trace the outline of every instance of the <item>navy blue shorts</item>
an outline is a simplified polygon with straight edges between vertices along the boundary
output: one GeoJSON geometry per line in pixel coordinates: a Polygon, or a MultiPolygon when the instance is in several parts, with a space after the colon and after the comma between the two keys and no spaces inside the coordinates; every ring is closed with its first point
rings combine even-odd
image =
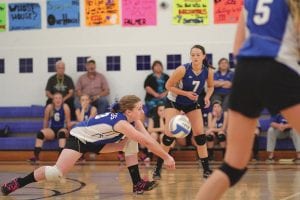
{"type": "Polygon", "coordinates": [[[187,113],[197,109],[200,109],[200,107],[199,103],[196,102],[196,103],[189,105],[182,105],[172,101],[167,98],[166,105],[165,103],[165,108],[174,108],[180,111],[184,111],[182,112],[187,113]]]}
{"type": "Polygon", "coordinates": [[[245,58],[240,60],[239,61],[235,71],[235,75],[233,81],[232,92],[229,101],[229,108],[251,118],[258,118],[263,108],[267,108],[271,114],[276,114],[284,109],[300,103],[300,78],[299,74],[286,66],[270,58],[245,58]]]}

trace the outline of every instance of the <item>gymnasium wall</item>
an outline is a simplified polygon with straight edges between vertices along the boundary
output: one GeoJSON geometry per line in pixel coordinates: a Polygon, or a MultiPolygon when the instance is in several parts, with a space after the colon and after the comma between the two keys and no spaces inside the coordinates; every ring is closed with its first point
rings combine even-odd
{"type": "MultiPolygon", "coordinates": [[[[149,26],[140,28],[125,28],[120,25],[95,27],[86,27],[84,23],[84,14],[81,14],[81,26],[74,28],[65,28],[47,29],[46,20],[46,1],[39,1],[27,0],[26,2],[39,2],[41,6],[42,18],[42,29],[36,30],[12,31],[0,32],[0,58],[5,59],[5,73],[0,75],[0,106],[16,106],[43,105],[46,99],[44,90],[47,80],[53,73],[48,73],[48,57],[62,57],[66,64],[66,74],[71,75],[75,84],[79,76],[84,72],[77,72],[76,65],[76,58],[79,56],[91,56],[95,58],[97,62],[97,70],[102,73],[107,77],[111,90],[110,100],[112,101],[117,95],[119,97],[123,95],[132,93],[144,98],[145,92],[143,86],[144,79],[152,71],[136,71],[136,55],[151,55],[151,61],[160,60],[166,65],[166,56],[169,54],[181,54],[183,63],[189,62],[189,52],[191,47],[195,44],[200,44],[205,46],[207,53],[213,53],[213,64],[216,66],[218,60],[222,57],[227,57],[232,50],[236,24],[217,25],[213,24],[213,17],[212,8],[210,8],[210,21],[209,25],[192,26],[174,25],[171,24],[172,14],[172,7],[170,3],[167,9],[160,8],[159,5],[162,0],[157,0],[157,26],[149,26]],[[106,56],[121,56],[121,71],[106,71],[106,56]],[[19,58],[33,58],[33,73],[19,73],[19,58]]],[[[18,0],[1,0],[1,2],[10,3],[25,2],[18,0]]],[[[83,1],[81,1],[80,10],[84,13],[83,1]]],[[[166,2],[171,2],[171,0],[163,0],[166,2]]],[[[211,6],[214,0],[210,0],[211,6]]],[[[170,74],[173,71],[165,71],[170,74]]]]}

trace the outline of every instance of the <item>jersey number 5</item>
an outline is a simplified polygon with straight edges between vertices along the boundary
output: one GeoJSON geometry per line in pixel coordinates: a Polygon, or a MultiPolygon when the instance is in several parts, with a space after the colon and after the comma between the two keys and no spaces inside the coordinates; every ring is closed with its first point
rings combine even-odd
{"type": "Polygon", "coordinates": [[[258,0],[257,3],[254,17],[253,19],[256,25],[262,25],[268,22],[270,17],[270,8],[268,4],[274,3],[273,2],[273,0],[258,0]]]}

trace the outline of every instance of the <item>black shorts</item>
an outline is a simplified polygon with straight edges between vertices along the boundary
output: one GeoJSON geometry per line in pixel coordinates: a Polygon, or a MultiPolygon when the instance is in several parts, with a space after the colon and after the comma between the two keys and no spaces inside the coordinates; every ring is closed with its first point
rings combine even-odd
{"type": "Polygon", "coordinates": [[[190,105],[182,105],[172,101],[167,98],[166,105],[165,103],[165,108],[174,108],[180,111],[184,111],[182,112],[187,113],[197,109],[200,109],[200,107],[199,103],[195,103],[190,105]]]}
{"type": "Polygon", "coordinates": [[[88,142],[85,144],[80,141],[80,140],[75,137],[71,135],[67,139],[66,144],[64,148],[67,149],[71,149],[84,154],[84,153],[91,152],[99,154],[99,153],[104,146],[106,145],[104,144],[97,144],[88,142]]]}
{"type": "Polygon", "coordinates": [[[300,103],[300,78],[299,74],[282,64],[270,58],[246,58],[239,61],[236,68],[233,82],[232,91],[229,101],[229,108],[251,118],[258,118],[263,108],[267,108],[271,114],[278,114],[281,110],[300,103]]]}
{"type": "Polygon", "coordinates": [[[59,130],[64,129],[64,127],[60,127],[62,128],[49,128],[53,130],[55,137],[55,139],[59,138],[58,135],[59,130]]]}

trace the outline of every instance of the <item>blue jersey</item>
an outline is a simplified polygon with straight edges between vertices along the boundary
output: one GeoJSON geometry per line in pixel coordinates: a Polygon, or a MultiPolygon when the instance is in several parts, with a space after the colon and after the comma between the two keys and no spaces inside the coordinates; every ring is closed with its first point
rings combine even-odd
{"type": "Polygon", "coordinates": [[[224,123],[224,114],[223,112],[221,116],[218,120],[217,118],[216,124],[216,128],[222,128],[222,127],[224,123]]]}
{"type": "MultiPolygon", "coordinates": [[[[185,67],[186,71],[184,76],[180,82],[177,87],[185,91],[193,91],[199,96],[202,91],[205,85],[205,83],[208,77],[208,68],[204,66],[203,65],[201,73],[197,75],[193,71],[191,62],[183,65],[185,67]]],[[[190,100],[187,96],[178,95],[169,91],[168,96],[169,100],[170,100],[177,103],[181,105],[191,105],[197,103],[197,100],[195,101],[190,100]]]]}
{"type": "MultiPolygon", "coordinates": [[[[91,112],[91,110],[92,106],[89,106],[87,110],[86,112],[85,110],[84,116],[84,120],[85,120],[89,119],[91,112]]],[[[79,108],[80,112],[82,111],[82,107],[79,108]]]]}
{"type": "Polygon", "coordinates": [[[286,1],[282,0],[274,0],[270,3],[266,2],[264,4],[262,0],[245,0],[244,3],[246,20],[245,22],[247,30],[246,33],[246,39],[238,54],[238,58],[243,57],[268,57],[273,58],[300,73],[298,62],[300,60],[298,52],[299,44],[297,41],[298,35],[294,24],[286,1]]]}
{"type": "Polygon", "coordinates": [[[70,132],[71,135],[77,138],[83,142],[89,142],[101,144],[114,143],[118,142],[123,139],[124,139],[125,135],[121,133],[114,130],[114,125],[120,121],[122,120],[126,120],[127,122],[127,119],[123,113],[103,113],[105,114],[101,114],[89,119],[78,123],[70,132]]]}
{"type": "Polygon", "coordinates": [[[62,105],[59,109],[53,108],[53,114],[50,119],[50,128],[55,129],[60,129],[64,127],[65,125],[65,113],[62,105]]]}
{"type": "MultiPolygon", "coordinates": [[[[232,82],[234,74],[232,71],[228,70],[225,74],[222,74],[221,71],[218,71],[214,73],[214,80],[221,81],[228,81],[232,82]]],[[[219,87],[215,87],[214,89],[214,93],[219,94],[230,94],[231,90],[231,88],[225,88],[219,87]]]]}
{"type": "Polygon", "coordinates": [[[280,114],[276,114],[278,115],[275,115],[271,117],[271,121],[276,123],[283,124],[287,124],[288,123],[286,119],[280,114]]]}

